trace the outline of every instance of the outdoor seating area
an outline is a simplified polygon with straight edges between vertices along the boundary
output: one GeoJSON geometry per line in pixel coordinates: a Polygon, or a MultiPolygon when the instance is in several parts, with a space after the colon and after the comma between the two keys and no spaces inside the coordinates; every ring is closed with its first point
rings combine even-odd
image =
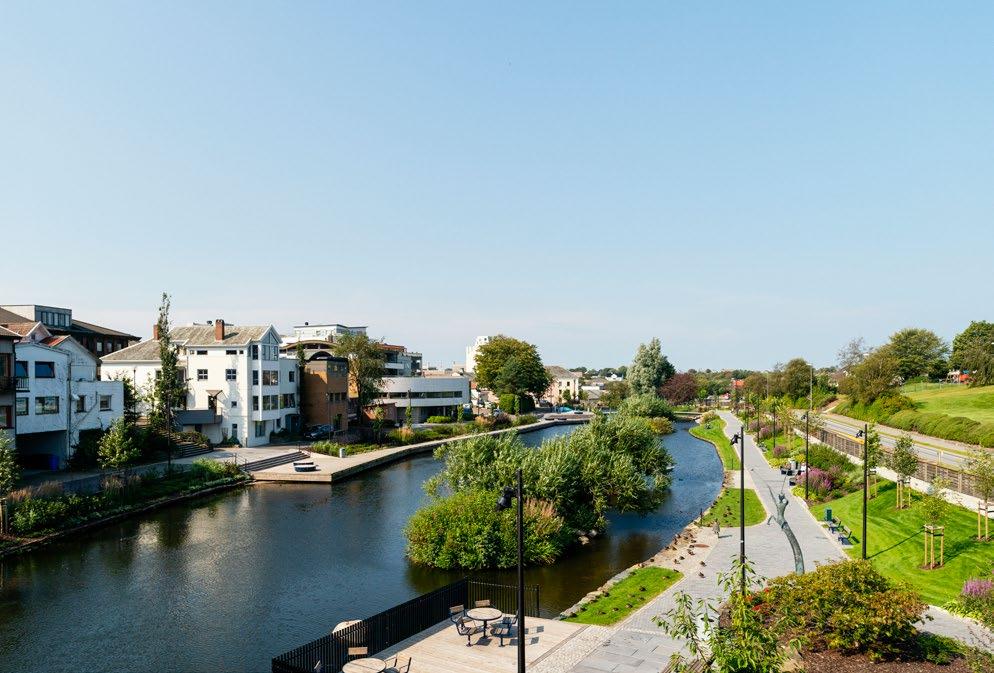
{"type": "Polygon", "coordinates": [[[827,527],[830,533],[836,537],[840,544],[845,545],[851,545],[852,532],[841,520],[833,517],[827,519],[824,523],[827,527]]]}

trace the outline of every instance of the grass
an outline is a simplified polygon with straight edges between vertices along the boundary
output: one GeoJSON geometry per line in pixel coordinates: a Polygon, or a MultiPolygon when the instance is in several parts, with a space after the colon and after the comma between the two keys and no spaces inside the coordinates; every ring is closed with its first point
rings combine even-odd
{"type": "Polygon", "coordinates": [[[938,413],[969,418],[981,422],[994,422],[994,386],[988,386],[972,388],[964,385],[942,384],[919,384],[906,385],[901,391],[918,404],[918,411],[929,413],[938,413]]]}
{"type": "MultiPolygon", "coordinates": [[[[868,502],[868,554],[877,570],[894,581],[910,583],[927,602],[940,606],[958,597],[964,581],[969,578],[989,574],[994,560],[994,542],[983,543],[973,540],[976,533],[976,513],[957,506],[951,507],[945,522],[945,566],[931,570],[922,569],[924,554],[924,543],[921,520],[914,506],[903,510],[895,510],[895,483],[882,480],[879,489],[879,495],[868,502]]],[[[862,491],[857,491],[839,499],[812,506],[811,511],[818,520],[824,520],[825,507],[831,507],[836,518],[841,520],[853,533],[853,545],[847,550],[850,556],[858,558],[860,554],[860,534],[862,511],[862,491]]]]}
{"type": "Polygon", "coordinates": [[[580,608],[577,615],[566,620],[577,623],[599,625],[611,625],[623,619],[646,604],[668,588],[682,577],[682,573],[670,569],[650,566],[636,570],[609,589],[600,597],[580,608]]]}
{"type": "MultiPolygon", "coordinates": [[[[739,513],[740,509],[740,488],[725,488],[709,512],[704,516],[704,525],[709,526],[717,520],[721,527],[736,527],[740,525],[739,513]]],[[[766,512],[754,489],[745,489],[745,525],[750,526],[762,523],[766,518],[766,512]]]]}
{"type": "Polygon", "coordinates": [[[730,443],[729,438],[725,436],[724,431],[725,424],[723,420],[719,419],[703,424],[695,425],[689,432],[699,439],[709,442],[714,445],[724,466],[724,470],[738,470],[740,465],[737,453],[730,443]]]}

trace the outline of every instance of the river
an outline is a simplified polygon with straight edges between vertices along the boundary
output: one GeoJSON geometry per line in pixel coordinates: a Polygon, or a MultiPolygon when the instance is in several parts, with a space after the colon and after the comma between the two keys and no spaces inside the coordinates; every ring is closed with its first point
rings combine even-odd
{"type": "MultiPolygon", "coordinates": [[[[268,671],[273,656],[326,633],[339,621],[374,614],[462,575],[412,567],[404,557],[403,527],[411,514],[426,500],[421,484],[441,467],[429,455],[386,466],[337,485],[262,484],[167,508],[23,555],[0,561],[0,671],[268,671]]],[[[527,582],[540,584],[543,613],[556,614],[619,571],[654,554],[715,499],[722,483],[722,467],[712,447],[687,433],[688,422],[663,440],[676,461],[670,497],[650,516],[611,515],[609,532],[553,566],[528,570],[527,582]]],[[[560,426],[522,435],[529,444],[576,428],[560,426]]],[[[513,572],[488,574],[511,585],[513,572]]]]}

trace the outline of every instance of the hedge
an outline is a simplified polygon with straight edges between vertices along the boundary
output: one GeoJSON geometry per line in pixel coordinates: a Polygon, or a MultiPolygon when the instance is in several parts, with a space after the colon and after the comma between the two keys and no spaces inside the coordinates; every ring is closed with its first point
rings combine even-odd
{"type": "Polygon", "coordinates": [[[838,413],[869,422],[874,422],[903,430],[917,432],[924,435],[987,447],[994,447],[994,423],[985,423],[963,417],[931,412],[919,412],[912,407],[914,403],[904,396],[894,395],[881,398],[869,405],[847,401],[839,404],[834,411],[838,413]]]}

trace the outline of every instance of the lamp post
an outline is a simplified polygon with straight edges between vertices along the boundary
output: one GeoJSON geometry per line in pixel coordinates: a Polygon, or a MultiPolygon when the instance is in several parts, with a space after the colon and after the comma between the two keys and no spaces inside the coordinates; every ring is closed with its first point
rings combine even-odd
{"type": "Polygon", "coordinates": [[[865,560],[867,557],[867,544],[866,540],[867,534],[867,516],[868,494],[868,425],[864,423],[864,429],[857,432],[856,438],[863,438],[863,497],[862,520],[861,549],[861,558],[865,560]]]}
{"type": "Polygon", "coordinates": [[[741,587],[742,595],[745,596],[746,592],[745,546],[745,511],[744,494],[745,490],[744,483],[744,446],[745,434],[743,425],[738,433],[734,434],[731,440],[731,445],[734,447],[737,441],[740,446],[740,482],[739,486],[740,494],[740,556],[741,578],[741,587]]]}
{"type": "Polygon", "coordinates": [[[814,368],[810,367],[809,390],[809,408],[804,417],[805,419],[805,500],[807,503],[809,496],[809,444],[810,422],[810,416],[813,411],[813,376],[814,368]]]}
{"type": "Polygon", "coordinates": [[[516,474],[517,480],[517,488],[505,487],[501,496],[497,502],[497,511],[502,511],[511,507],[511,501],[516,499],[517,503],[517,610],[517,673],[525,673],[525,644],[524,583],[523,548],[523,522],[522,471],[519,467],[516,474]]]}

